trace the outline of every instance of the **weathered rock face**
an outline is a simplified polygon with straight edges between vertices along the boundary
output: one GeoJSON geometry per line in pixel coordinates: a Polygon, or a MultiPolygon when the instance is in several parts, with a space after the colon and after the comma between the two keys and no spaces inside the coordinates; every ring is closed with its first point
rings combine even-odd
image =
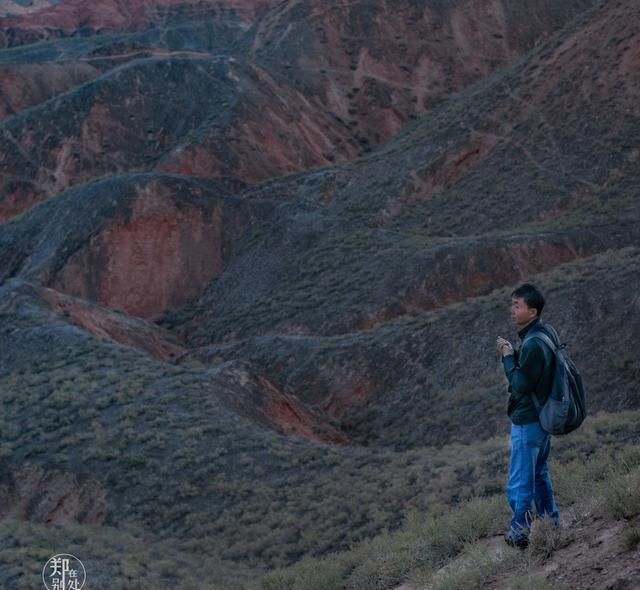
{"type": "Polygon", "coordinates": [[[172,335],[153,324],[84,300],[68,296],[49,288],[40,288],[39,293],[40,297],[49,304],[54,312],[62,316],[73,325],[77,326],[101,340],[116,343],[142,351],[161,361],[168,361],[182,356],[186,350],[172,335]]]}
{"type": "Polygon", "coordinates": [[[9,276],[17,276],[33,280],[73,297],[88,300],[141,318],[152,319],[197,297],[213,278],[222,272],[233,245],[255,221],[255,212],[250,204],[226,196],[218,187],[172,176],[134,175],[83,187],[60,198],[65,207],[53,202],[24,220],[47,246],[40,257],[30,258],[34,242],[30,241],[29,231],[8,234],[3,254],[3,266],[9,276]],[[56,225],[67,218],[67,234],[60,235],[56,225]],[[76,211],[67,210],[69,206],[76,207],[76,211]],[[81,217],[87,211],[90,217],[81,217]]]}
{"type": "Polygon", "coordinates": [[[49,469],[35,464],[12,465],[5,463],[0,466],[0,519],[9,517],[41,523],[53,523],[57,524],[75,522],[97,525],[103,524],[106,514],[106,491],[100,482],[94,479],[80,478],[72,473],[49,469]]]}
{"type": "MultiPolygon", "coordinates": [[[[164,13],[152,10],[151,21],[138,30],[125,33],[106,30],[96,34],[92,29],[83,29],[82,35],[76,30],[68,37],[56,38],[67,33],[60,29],[45,28],[43,35],[56,37],[52,40],[23,46],[0,52],[0,117],[17,113],[59,95],[130,61],[152,57],[169,57],[198,58],[241,54],[242,40],[246,33],[247,21],[237,11],[224,9],[221,5],[212,3],[184,3],[164,13]]],[[[100,5],[90,9],[100,13],[100,5]]],[[[132,23],[127,20],[125,28],[132,23]]],[[[145,3],[151,11],[152,5],[145,3]]]]}
{"type": "Polygon", "coordinates": [[[227,72],[228,79],[237,81],[234,90],[240,100],[234,102],[229,115],[229,123],[223,133],[213,129],[200,145],[195,142],[185,145],[178,145],[159,160],[155,169],[164,172],[174,172],[211,178],[229,178],[253,185],[279,175],[311,169],[337,161],[344,161],[356,157],[359,149],[349,131],[325,111],[317,110],[298,90],[279,86],[267,72],[256,66],[248,67],[234,61],[227,72]]]}
{"type": "Polygon", "coordinates": [[[249,363],[235,363],[231,362],[213,371],[217,381],[224,383],[224,388],[218,388],[217,395],[225,405],[256,423],[286,435],[294,435],[309,440],[341,445],[348,444],[349,438],[326,417],[331,414],[323,408],[304,402],[295,395],[276,385],[262,374],[256,372],[249,363]]]}
{"type": "Polygon", "coordinates": [[[73,255],[56,275],[51,284],[54,289],[73,296],[97,302],[132,315],[150,319],[157,317],[167,310],[191,300],[217,275],[222,272],[227,243],[237,237],[243,227],[234,227],[234,221],[223,217],[223,204],[219,203],[207,209],[179,206],[163,186],[151,184],[142,189],[132,208],[129,219],[114,220],[87,244],[73,255]]]}

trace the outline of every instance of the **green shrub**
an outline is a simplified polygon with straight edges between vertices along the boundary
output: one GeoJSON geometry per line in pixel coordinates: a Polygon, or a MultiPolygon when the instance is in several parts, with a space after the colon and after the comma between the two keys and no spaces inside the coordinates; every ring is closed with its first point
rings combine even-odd
{"type": "Polygon", "coordinates": [[[292,572],[274,572],[262,579],[260,585],[260,590],[294,590],[295,576],[292,572]]]}
{"type": "Polygon", "coordinates": [[[629,471],[624,464],[621,466],[612,467],[609,472],[609,476],[604,481],[600,483],[601,511],[604,516],[609,516],[618,519],[630,519],[640,514],[640,468],[634,467],[629,471]]]}
{"type": "Polygon", "coordinates": [[[321,560],[313,559],[305,559],[289,569],[271,573],[261,580],[260,590],[344,590],[345,586],[343,581],[346,576],[345,563],[341,556],[334,556],[334,558],[321,560]]]}
{"type": "Polygon", "coordinates": [[[455,561],[442,571],[435,575],[429,587],[435,590],[472,590],[486,588],[489,581],[500,570],[504,555],[499,552],[492,552],[485,547],[479,546],[473,546],[459,559],[455,561]]]}
{"type": "Polygon", "coordinates": [[[373,589],[383,590],[397,586],[406,579],[408,572],[418,566],[422,559],[420,541],[421,531],[408,527],[391,534],[385,533],[357,547],[356,553],[359,557],[360,562],[354,568],[347,580],[346,589],[351,590],[358,590],[373,589]]]}
{"type": "Polygon", "coordinates": [[[495,533],[500,530],[508,515],[506,503],[502,496],[495,496],[488,498],[473,498],[453,511],[448,512],[441,517],[428,519],[425,527],[422,551],[425,558],[430,564],[438,565],[459,553],[468,543],[474,543],[479,539],[495,533]]]}
{"type": "Polygon", "coordinates": [[[558,549],[568,544],[570,537],[564,529],[556,527],[552,519],[548,518],[542,518],[535,521],[532,526],[529,541],[529,546],[532,556],[543,559],[547,559],[558,549]]]}

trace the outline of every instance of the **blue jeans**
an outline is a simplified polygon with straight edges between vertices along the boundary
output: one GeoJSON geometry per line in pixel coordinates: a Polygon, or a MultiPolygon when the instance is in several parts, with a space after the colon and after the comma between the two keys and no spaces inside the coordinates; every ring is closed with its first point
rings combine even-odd
{"type": "Polygon", "coordinates": [[[508,500],[512,510],[511,529],[516,540],[527,539],[533,517],[531,510],[532,503],[535,503],[537,517],[551,517],[557,526],[560,526],[560,519],[548,470],[547,464],[551,443],[551,435],[542,430],[538,422],[522,425],[511,424],[511,455],[509,479],[507,489],[508,500]]]}

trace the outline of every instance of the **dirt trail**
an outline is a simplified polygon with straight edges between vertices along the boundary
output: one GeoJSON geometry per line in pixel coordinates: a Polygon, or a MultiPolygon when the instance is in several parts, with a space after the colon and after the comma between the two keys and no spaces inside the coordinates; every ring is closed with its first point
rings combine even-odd
{"type": "Polygon", "coordinates": [[[546,561],[532,571],[542,573],[552,582],[557,581],[558,585],[573,590],[590,590],[598,588],[613,590],[634,589],[640,588],[640,546],[636,545],[635,550],[630,550],[625,544],[628,524],[624,521],[611,521],[600,519],[574,528],[568,532],[573,539],[567,546],[558,550],[546,561]]]}
{"type": "MultiPolygon", "coordinates": [[[[569,524],[563,531],[561,546],[547,558],[532,553],[531,548],[523,554],[524,560],[509,566],[508,560],[519,555],[505,544],[501,534],[479,541],[476,546],[497,562],[503,563],[498,572],[481,587],[489,589],[510,590],[518,577],[517,570],[526,564],[521,577],[538,580],[544,578],[550,587],[569,590],[640,590],[640,544],[629,549],[627,541],[631,528],[639,529],[640,518],[636,518],[634,523],[597,518],[586,522],[569,524]]],[[[440,578],[450,571],[465,567],[470,560],[466,553],[454,559],[437,572],[435,577],[440,578]]],[[[416,586],[406,583],[393,590],[430,590],[431,586],[416,586]]]]}

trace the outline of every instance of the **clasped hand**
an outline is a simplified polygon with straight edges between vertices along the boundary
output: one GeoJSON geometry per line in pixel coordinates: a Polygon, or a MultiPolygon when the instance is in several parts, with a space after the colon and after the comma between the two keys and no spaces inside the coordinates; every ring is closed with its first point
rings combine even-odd
{"type": "Polygon", "coordinates": [[[496,342],[497,350],[502,356],[506,356],[515,353],[512,344],[507,340],[499,336],[498,335],[496,342]]]}

